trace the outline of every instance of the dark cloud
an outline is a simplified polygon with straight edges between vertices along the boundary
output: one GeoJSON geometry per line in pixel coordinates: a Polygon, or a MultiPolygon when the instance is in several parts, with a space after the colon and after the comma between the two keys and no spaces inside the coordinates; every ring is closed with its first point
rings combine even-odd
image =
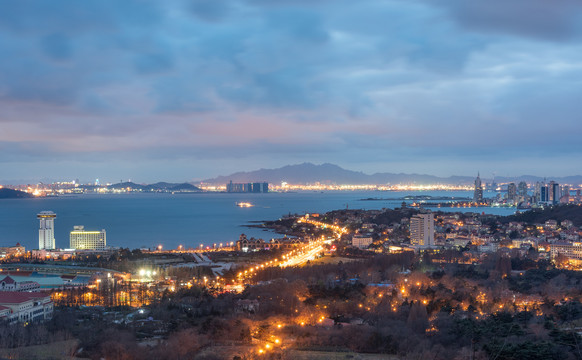
{"type": "Polygon", "coordinates": [[[69,33],[76,34],[80,32],[103,31],[119,31],[128,27],[137,27],[150,26],[161,20],[163,13],[162,8],[153,1],[127,0],[120,2],[113,0],[89,0],[80,2],[75,0],[56,0],[52,1],[26,0],[18,1],[0,0],[0,26],[10,31],[23,34],[32,35],[51,33],[69,33]]]}
{"type": "Polygon", "coordinates": [[[582,31],[580,24],[582,17],[582,2],[575,0],[556,0],[552,1],[542,0],[492,0],[488,1],[472,0],[442,0],[429,2],[434,5],[442,6],[450,10],[456,20],[464,26],[470,29],[502,33],[507,33],[550,40],[564,40],[574,38],[580,38],[582,31]]]}
{"type": "Polygon", "coordinates": [[[197,17],[203,20],[213,22],[221,20],[227,16],[229,12],[229,1],[200,0],[191,0],[188,4],[189,10],[197,17]]]}
{"type": "Polygon", "coordinates": [[[137,55],[135,60],[136,68],[138,72],[144,74],[148,74],[162,72],[169,70],[173,67],[173,61],[172,57],[164,53],[155,53],[151,54],[143,54],[137,55]]]}
{"type": "Polygon", "coordinates": [[[65,60],[69,59],[72,55],[72,47],[70,41],[68,37],[62,34],[57,33],[46,36],[41,39],[41,46],[46,55],[55,60],[65,60]]]}
{"type": "Polygon", "coordinates": [[[298,40],[320,43],[328,40],[329,36],[324,27],[322,16],[312,11],[300,10],[290,9],[292,10],[275,10],[268,13],[267,22],[267,27],[274,31],[282,32],[283,34],[298,40]]]}

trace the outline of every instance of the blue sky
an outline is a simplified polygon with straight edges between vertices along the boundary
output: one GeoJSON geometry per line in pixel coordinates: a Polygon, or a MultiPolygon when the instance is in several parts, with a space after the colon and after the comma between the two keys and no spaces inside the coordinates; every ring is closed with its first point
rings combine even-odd
{"type": "Polygon", "coordinates": [[[578,0],[349,0],[200,0],[188,1],[90,0],[0,1],[0,181],[55,179],[165,181],[197,180],[243,170],[275,167],[303,162],[330,163],[365,172],[413,172],[444,176],[481,174],[558,176],[580,174],[582,115],[582,3],[578,0]]]}

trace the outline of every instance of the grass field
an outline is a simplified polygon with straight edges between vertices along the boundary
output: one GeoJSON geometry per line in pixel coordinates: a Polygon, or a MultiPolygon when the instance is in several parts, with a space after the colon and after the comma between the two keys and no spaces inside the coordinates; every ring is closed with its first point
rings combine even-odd
{"type": "Polygon", "coordinates": [[[44,345],[40,345],[25,347],[10,349],[0,349],[0,358],[15,359],[37,360],[80,359],[70,355],[73,355],[77,348],[78,341],[73,339],[73,340],[62,341],[44,345]]]}
{"type": "Polygon", "coordinates": [[[312,259],[310,263],[314,265],[319,264],[338,264],[340,261],[344,263],[355,261],[359,260],[357,259],[352,258],[336,257],[324,256],[324,257],[317,259],[313,260],[312,259]]]}
{"type": "Polygon", "coordinates": [[[381,354],[367,354],[348,352],[338,352],[316,351],[291,350],[287,352],[287,359],[304,360],[373,360],[398,360],[399,358],[395,356],[391,355],[381,354]]]}
{"type": "MultiPolygon", "coordinates": [[[[77,350],[77,340],[68,340],[45,345],[34,346],[11,349],[0,349],[0,358],[13,359],[38,360],[83,360],[70,355],[77,350]]],[[[285,360],[289,359],[298,360],[399,360],[397,356],[381,354],[364,354],[351,352],[331,351],[291,350],[287,349],[280,352],[280,359],[285,360]]],[[[237,355],[244,359],[258,359],[266,357],[256,354],[256,346],[212,346],[203,350],[197,357],[204,358],[205,356],[212,355],[221,359],[231,359],[237,355]]]]}
{"type": "MultiPolygon", "coordinates": [[[[280,357],[274,357],[283,360],[371,360],[399,360],[397,356],[382,354],[364,354],[351,352],[331,351],[292,350],[287,349],[282,351],[274,351],[282,356],[280,357]]],[[[236,354],[243,359],[254,359],[269,358],[267,354],[259,355],[256,352],[256,347],[250,346],[212,346],[204,350],[197,356],[203,359],[205,355],[213,355],[222,359],[232,359],[236,354]]]]}

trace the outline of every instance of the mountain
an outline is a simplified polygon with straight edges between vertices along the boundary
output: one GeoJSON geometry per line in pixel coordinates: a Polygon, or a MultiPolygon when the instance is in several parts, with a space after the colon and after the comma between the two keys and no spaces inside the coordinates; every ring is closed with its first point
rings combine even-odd
{"type": "MultiPolygon", "coordinates": [[[[214,184],[225,184],[231,181],[236,183],[257,182],[265,181],[274,184],[279,184],[284,181],[293,184],[327,183],[332,184],[412,184],[424,185],[433,184],[468,185],[473,184],[475,176],[460,176],[440,177],[423,174],[385,173],[377,173],[369,175],[359,171],[346,170],[336,165],[327,163],[319,165],[308,163],[286,166],[276,169],[263,169],[247,172],[238,172],[230,175],[204,180],[203,182],[214,184]]],[[[518,177],[513,178],[505,177],[495,177],[496,182],[500,183],[526,181],[531,184],[544,178],[527,175],[518,177]]],[[[559,183],[582,184],[582,176],[570,176],[561,178],[548,178],[548,180],[554,180],[559,183]]],[[[483,179],[483,181],[491,182],[491,179],[483,179]]]]}
{"type": "Polygon", "coordinates": [[[168,190],[175,191],[201,191],[201,189],[189,183],[182,183],[180,184],[171,184],[175,186],[173,186],[169,187],[168,190]]]}
{"type": "Polygon", "coordinates": [[[283,181],[295,184],[305,183],[324,182],[362,183],[368,176],[366,174],[343,169],[336,165],[328,164],[316,165],[308,163],[297,165],[290,165],[275,169],[264,169],[248,172],[239,172],[226,176],[222,176],[212,179],[204,180],[204,182],[219,184],[224,184],[230,181],[241,183],[265,181],[271,183],[279,183],[283,181]]]}
{"type": "Polygon", "coordinates": [[[382,173],[377,173],[370,175],[357,171],[346,170],[336,165],[327,163],[320,165],[309,163],[302,164],[285,166],[277,169],[264,169],[248,172],[240,172],[225,176],[220,176],[213,179],[204,180],[204,182],[218,184],[225,184],[232,180],[234,182],[249,182],[266,181],[270,183],[278,184],[283,181],[294,184],[303,184],[319,182],[321,183],[344,184],[390,184],[405,183],[432,184],[436,183],[457,184],[472,183],[474,177],[456,177],[442,178],[430,175],[382,173]]]}
{"type": "Polygon", "coordinates": [[[143,191],[186,191],[190,192],[201,191],[201,189],[189,183],[175,183],[159,182],[152,184],[138,184],[131,182],[125,182],[121,183],[114,184],[107,186],[111,189],[123,189],[127,188],[136,189],[143,191]]]}
{"type": "Polygon", "coordinates": [[[156,190],[160,190],[167,189],[176,185],[177,184],[174,184],[166,182],[157,182],[157,183],[146,185],[145,187],[149,189],[156,190]]]}
{"type": "Polygon", "coordinates": [[[22,191],[10,189],[8,188],[0,188],[0,199],[4,199],[25,198],[30,198],[34,196],[30,194],[22,191]]]}

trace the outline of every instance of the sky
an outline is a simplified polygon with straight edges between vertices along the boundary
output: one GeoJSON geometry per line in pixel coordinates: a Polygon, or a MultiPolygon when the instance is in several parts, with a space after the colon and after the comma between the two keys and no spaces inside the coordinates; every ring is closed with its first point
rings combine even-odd
{"type": "Polygon", "coordinates": [[[136,0],[0,0],[0,182],[32,182],[52,180],[153,181],[193,181],[231,173],[305,162],[330,163],[365,172],[421,173],[442,176],[475,174],[559,176],[580,174],[582,111],[582,2],[578,0],[195,0],[152,1],[136,0]]]}

